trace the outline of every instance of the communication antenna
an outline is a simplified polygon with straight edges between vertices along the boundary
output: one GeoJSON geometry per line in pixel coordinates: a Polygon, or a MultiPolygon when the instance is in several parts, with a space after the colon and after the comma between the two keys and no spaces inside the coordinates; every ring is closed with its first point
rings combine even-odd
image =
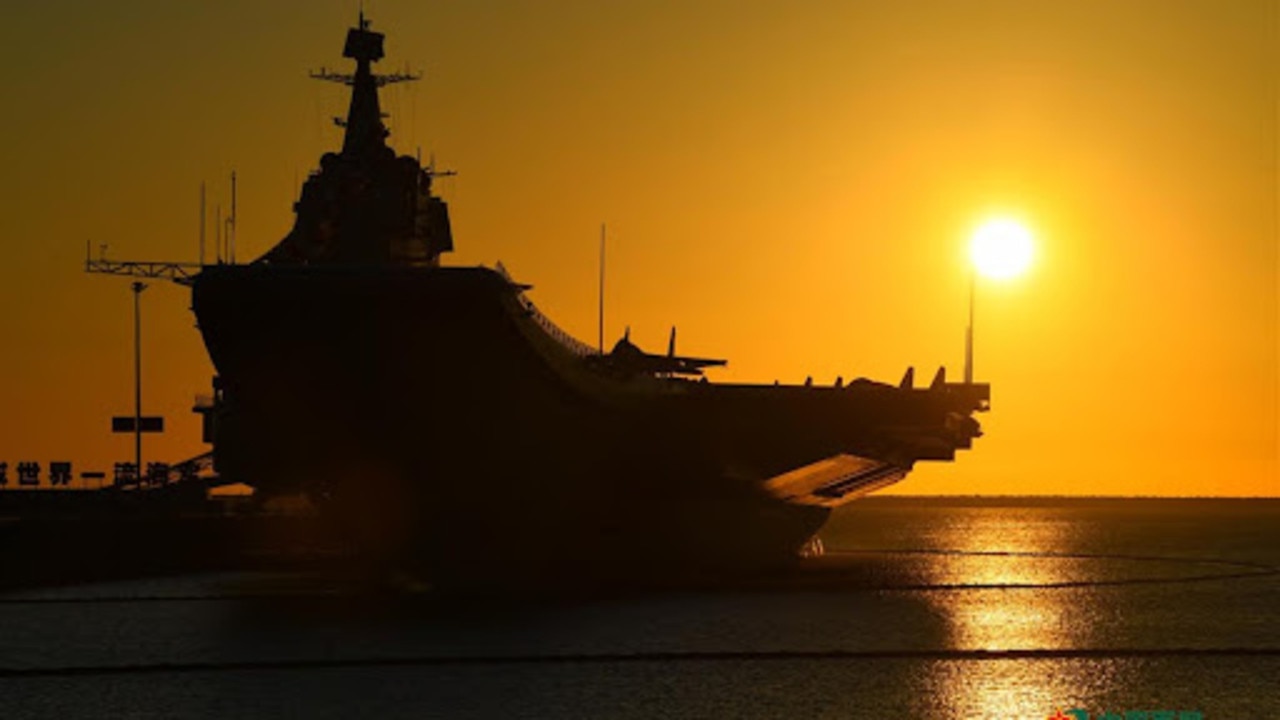
{"type": "Polygon", "coordinates": [[[605,268],[606,252],[606,225],[602,222],[600,234],[599,257],[599,287],[598,310],[598,350],[602,356],[604,353],[604,317],[605,268]]]}
{"type": "Polygon", "coordinates": [[[223,228],[221,208],[221,204],[216,204],[215,219],[215,254],[217,263],[222,265],[222,236],[223,228]]]}
{"type": "Polygon", "coordinates": [[[203,266],[205,261],[206,227],[206,183],[202,181],[200,187],[200,218],[199,241],[199,264],[203,266]]]}
{"type": "MultiPolygon", "coordinates": [[[[410,140],[416,143],[420,140],[417,129],[416,94],[417,96],[416,86],[411,86],[408,93],[410,98],[410,140]]],[[[410,73],[406,65],[406,74],[410,73]]]]}
{"type": "Polygon", "coordinates": [[[231,212],[229,220],[229,232],[228,239],[229,249],[228,253],[231,264],[235,264],[235,239],[237,227],[237,209],[236,200],[237,194],[236,189],[237,181],[235,169],[231,173],[231,212]]]}

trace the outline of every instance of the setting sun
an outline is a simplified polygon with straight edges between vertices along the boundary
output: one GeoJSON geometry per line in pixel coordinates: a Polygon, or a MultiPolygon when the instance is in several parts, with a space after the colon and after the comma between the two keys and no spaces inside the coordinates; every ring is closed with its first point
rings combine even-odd
{"type": "Polygon", "coordinates": [[[1022,274],[1030,264],[1033,252],[1031,234],[1023,225],[1013,220],[1001,218],[986,222],[974,233],[970,246],[970,256],[974,266],[980,274],[988,278],[999,279],[1009,278],[1022,274]]]}

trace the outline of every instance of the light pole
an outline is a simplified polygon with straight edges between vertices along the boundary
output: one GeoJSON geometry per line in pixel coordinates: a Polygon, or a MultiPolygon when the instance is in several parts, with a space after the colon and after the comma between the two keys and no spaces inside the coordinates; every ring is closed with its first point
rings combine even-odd
{"type": "Polygon", "coordinates": [[[975,312],[976,278],[978,273],[993,279],[1007,279],[1022,274],[1029,266],[1032,255],[1031,233],[1017,221],[1006,218],[996,218],[985,223],[975,231],[970,243],[969,293],[968,324],[966,332],[964,379],[965,384],[973,384],[973,356],[975,312]]]}
{"type": "Polygon", "coordinates": [[[599,304],[598,311],[598,351],[602,356],[604,353],[603,349],[604,343],[604,306],[605,272],[606,232],[606,226],[603,222],[601,226],[599,257],[599,295],[598,300],[599,304]]]}
{"type": "Polygon", "coordinates": [[[134,431],[135,437],[135,458],[137,478],[142,478],[142,454],[141,399],[142,395],[141,384],[140,312],[140,294],[147,288],[146,284],[136,280],[131,286],[134,296],[134,343],[135,399],[134,431]]]}
{"type": "Polygon", "coordinates": [[[964,384],[973,384],[973,356],[974,334],[975,301],[976,271],[972,266],[969,271],[969,289],[968,322],[966,330],[964,373],[964,384]]]}

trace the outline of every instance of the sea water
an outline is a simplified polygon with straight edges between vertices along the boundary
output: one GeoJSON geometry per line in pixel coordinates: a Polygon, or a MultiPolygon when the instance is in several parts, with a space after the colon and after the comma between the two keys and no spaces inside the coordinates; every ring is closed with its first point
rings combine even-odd
{"type": "Polygon", "coordinates": [[[791,576],[733,588],[652,590],[555,601],[437,601],[429,592],[368,596],[346,583],[315,575],[235,574],[187,576],[13,592],[0,596],[0,718],[120,717],[637,718],[672,717],[791,718],[1264,718],[1280,716],[1280,500],[870,499],[839,512],[822,533],[828,554],[791,576]]]}

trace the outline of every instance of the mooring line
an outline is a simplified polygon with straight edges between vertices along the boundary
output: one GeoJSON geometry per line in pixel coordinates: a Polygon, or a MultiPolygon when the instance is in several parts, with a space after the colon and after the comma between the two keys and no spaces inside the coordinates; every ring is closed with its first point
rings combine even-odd
{"type": "Polygon", "coordinates": [[[936,548],[848,548],[827,551],[827,555],[878,554],[902,554],[958,556],[1026,557],[1052,559],[1096,559],[1125,560],[1145,562],[1168,562],[1228,565],[1280,573],[1280,569],[1272,565],[1257,562],[1207,557],[1196,557],[1095,553],[1065,553],[1049,551],[971,550],[936,548]]]}
{"type": "MultiPolygon", "coordinates": [[[[743,578],[741,583],[730,582],[724,586],[693,587],[692,590],[736,589],[744,591],[761,590],[810,590],[819,587],[837,586],[842,591],[852,593],[895,591],[910,592],[993,590],[1059,589],[1187,583],[1261,578],[1280,575],[1280,567],[1256,562],[1215,558],[1118,554],[1064,553],[1040,551],[967,550],[928,548],[850,548],[827,550],[825,557],[916,555],[952,557],[1018,557],[1048,559],[1117,560],[1150,563],[1209,565],[1231,569],[1221,572],[1169,577],[1151,577],[1033,582],[876,584],[871,582],[840,584],[842,568],[825,569],[813,568],[811,572],[758,578],[743,578]]],[[[362,590],[324,589],[298,592],[252,592],[174,595],[103,595],[72,597],[0,597],[0,606],[29,605],[68,605],[124,603],[185,603],[355,598],[386,596],[386,594],[362,590]]]]}
{"type": "Polygon", "coordinates": [[[1109,648],[906,650],[812,650],[649,652],[619,653],[408,656],[320,659],[167,663],[19,668],[0,668],[0,679],[121,675],[202,673],[212,672],[454,666],[611,664],[688,662],[917,660],[937,661],[1099,660],[1141,658],[1157,659],[1180,658],[1280,658],[1280,647],[1178,647],[1172,648],[1109,648]]]}
{"type": "Polygon", "coordinates": [[[1255,562],[1196,557],[1158,556],[1027,551],[975,551],[948,549],[869,549],[829,549],[825,556],[888,555],[926,555],[960,557],[1020,557],[1052,559],[1115,560],[1156,563],[1212,565],[1236,568],[1232,571],[1172,577],[1155,577],[1057,581],[1053,582],[949,583],[891,584],[850,588],[850,591],[918,591],[1055,589],[1162,584],[1177,584],[1223,580],[1250,579],[1280,575],[1280,567],[1255,562]]]}
{"type": "Polygon", "coordinates": [[[120,596],[112,595],[73,597],[0,597],[0,606],[11,605],[64,605],[126,603],[202,602],[246,601],[362,597],[366,595],[333,590],[326,591],[287,593],[246,593],[191,595],[164,595],[120,596]]]}

